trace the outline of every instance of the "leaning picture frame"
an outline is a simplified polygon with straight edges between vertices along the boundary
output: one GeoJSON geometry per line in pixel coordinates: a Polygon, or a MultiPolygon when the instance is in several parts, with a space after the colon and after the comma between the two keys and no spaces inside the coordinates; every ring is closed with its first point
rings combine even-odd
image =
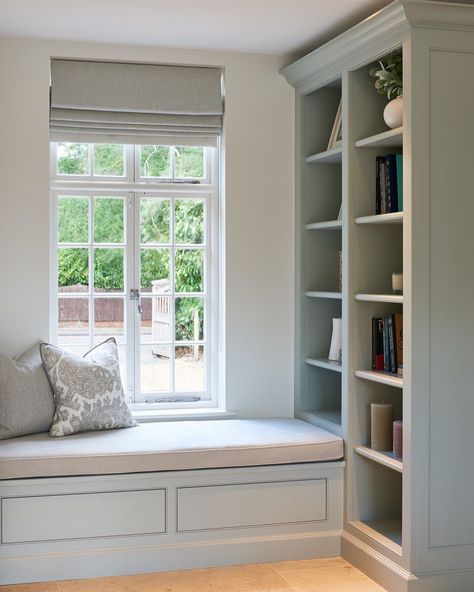
{"type": "Polygon", "coordinates": [[[342,98],[339,103],[330,137],[327,149],[328,150],[341,147],[342,143],[342,98]]]}

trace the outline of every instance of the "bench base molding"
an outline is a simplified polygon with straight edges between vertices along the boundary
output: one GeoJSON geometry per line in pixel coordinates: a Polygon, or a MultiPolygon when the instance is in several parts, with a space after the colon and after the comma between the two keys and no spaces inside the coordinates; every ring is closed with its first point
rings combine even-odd
{"type": "Polygon", "coordinates": [[[321,557],[339,555],[342,523],[343,462],[258,467],[85,477],[70,477],[0,481],[2,513],[0,553],[0,584],[83,578],[321,557]],[[192,517],[195,503],[197,520],[192,517]]]}

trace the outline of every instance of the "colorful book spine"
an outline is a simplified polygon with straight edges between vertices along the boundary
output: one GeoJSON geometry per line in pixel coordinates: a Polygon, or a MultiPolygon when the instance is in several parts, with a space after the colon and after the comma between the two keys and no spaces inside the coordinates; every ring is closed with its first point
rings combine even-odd
{"type": "Polygon", "coordinates": [[[399,211],[398,206],[397,179],[396,154],[389,154],[385,156],[386,168],[386,201],[387,199],[386,209],[387,213],[390,213],[399,211]]]}
{"type": "Polygon", "coordinates": [[[396,353],[397,365],[396,372],[398,376],[403,377],[403,313],[396,313],[394,316],[394,336],[396,349],[396,353]]]}
{"type": "Polygon", "coordinates": [[[384,157],[376,157],[376,214],[378,215],[382,213],[381,204],[381,166],[384,161],[384,157]]]}
{"type": "Polygon", "coordinates": [[[390,372],[390,353],[389,344],[388,321],[388,317],[383,317],[383,348],[384,372],[390,372]]]}
{"type": "Polygon", "coordinates": [[[403,211],[403,155],[397,153],[396,158],[397,184],[398,202],[398,211],[403,211]]]}
{"type": "Polygon", "coordinates": [[[396,347],[396,343],[394,337],[394,315],[390,315],[387,319],[388,323],[388,329],[389,351],[389,357],[390,373],[397,373],[396,347]]]}

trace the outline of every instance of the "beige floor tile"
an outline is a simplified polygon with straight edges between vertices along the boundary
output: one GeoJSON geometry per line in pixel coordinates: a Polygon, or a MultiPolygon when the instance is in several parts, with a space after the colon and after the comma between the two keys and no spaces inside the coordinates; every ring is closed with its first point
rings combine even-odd
{"type": "Polygon", "coordinates": [[[14,585],[0,586],[0,592],[58,592],[58,590],[56,582],[51,582],[49,583],[44,583],[22,584],[14,585]]]}
{"type": "Polygon", "coordinates": [[[345,565],[330,565],[326,567],[315,567],[307,569],[296,568],[283,570],[279,572],[292,587],[298,592],[385,592],[382,588],[351,565],[346,563],[345,565]]]}
{"type": "Polygon", "coordinates": [[[244,566],[149,574],[111,578],[105,578],[92,580],[59,582],[59,592],[294,592],[293,588],[269,565],[246,565],[244,566]]]}
{"type": "Polygon", "coordinates": [[[302,560],[286,561],[274,563],[271,564],[274,569],[279,573],[284,573],[285,571],[292,570],[309,569],[333,566],[343,566],[350,565],[341,557],[329,557],[325,558],[302,560]]]}

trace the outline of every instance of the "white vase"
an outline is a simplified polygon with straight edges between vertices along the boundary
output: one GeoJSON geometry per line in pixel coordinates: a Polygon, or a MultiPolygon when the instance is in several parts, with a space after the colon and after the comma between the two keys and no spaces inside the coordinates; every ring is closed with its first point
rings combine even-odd
{"type": "Polygon", "coordinates": [[[383,115],[385,122],[389,128],[393,129],[402,126],[403,122],[403,97],[398,97],[390,101],[386,106],[384,110],[383,115]]]}
{"type": "Polygon", "coordinates": [[[340,356],[342,348],[342,318],[332,318],[333,326],[332,337],[328,359],[332,361],[340,361],[340,356]]]}

